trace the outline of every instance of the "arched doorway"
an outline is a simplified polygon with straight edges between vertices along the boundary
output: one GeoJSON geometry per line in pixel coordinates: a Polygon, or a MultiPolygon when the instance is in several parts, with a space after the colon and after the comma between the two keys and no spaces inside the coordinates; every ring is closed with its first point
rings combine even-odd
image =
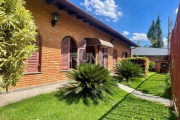
{"type": "Polygon", "coordinates": [[[87,62],[93,63],[94,65],[95,61],[95,50],[94,46],[87,46],[86,48],[87,62]]]}

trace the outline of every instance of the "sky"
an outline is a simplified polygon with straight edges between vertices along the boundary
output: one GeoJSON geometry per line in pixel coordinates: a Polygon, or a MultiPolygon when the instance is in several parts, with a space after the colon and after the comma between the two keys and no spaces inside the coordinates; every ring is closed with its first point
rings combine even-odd
{"type": "MultiPolygon", "coordinates": [[[[151,44],[148,39],[146,33],[147,33],[152,22],[152,20],[156,20],[159,14],[161,21],[161,25],[163,33],[164,46],[166,47],[167,46],[168,26],[168,18],[169,16],[172,23],[174,23],[176,19],[178,8],[180,1],[180,0],[69,0],[69,1],[83,10],[96,18],[118,32],[126,37],[136,43],[140,40],[140,44],[142,47],[151,44]]],[[[172,27],[170,28],[173,28],[173,24],[172,27]]]]}

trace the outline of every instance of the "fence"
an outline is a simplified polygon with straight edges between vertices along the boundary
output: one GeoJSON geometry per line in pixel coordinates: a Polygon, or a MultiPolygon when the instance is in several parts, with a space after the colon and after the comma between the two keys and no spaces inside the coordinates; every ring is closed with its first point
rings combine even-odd
{"type": "Polygon", "coordinates": [[[170,40],[170,57],[169,55],[170,68],[172,84],[172,91],[174,106],[176,110],[176,111],[179,115],[180,109],[180,10],[177,15],[176,21],[174,26],[174,30],[173,28],[170,40]]]}

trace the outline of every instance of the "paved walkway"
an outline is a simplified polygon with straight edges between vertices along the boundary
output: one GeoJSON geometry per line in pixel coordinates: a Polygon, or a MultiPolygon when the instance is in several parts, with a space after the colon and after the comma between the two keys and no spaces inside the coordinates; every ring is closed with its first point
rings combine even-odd
{"type": "Polygon", "coordinates": [[[7,104],[20,101],[24,99],[36,96],[42,94],[44,94],[56,91],[64,84],[67,83],[67,79],[66,81],[57,82],[48,84],[46,84],[34,87],[30,87],[25,89],[18,89],[10,91],[9,92],[9,93],[4,92],[1,94],[0,95],[0,107],[3,106],[7,105],[7,104]]]}
{"type": "Polygon", "coordinates": [[[129,93],[133,94],[133,95],[138,97],[144,99],[155,102],[158,102],[164,104],[165,106],[169,106],[172,107],[173,105],[173,104],[172,100],[166,99],[158,96],[154,96],[150,94],[146,94],[141,92],[129,87],[122,84],[119,84],[118,82],[118,87],[123,90],[129,93]]]}
{"type": "MultiPolygon", "coordinates": [[[[0,95],[0,107],[3,106],[7,105],[7,104],[23,100],[24,99],[36,96],[42,94],[44,94],[52,92],[57,91],[62,85],[67,83],[67,81],[63,81],[59,82],[48,84],[43,85],[34,87],[32,87],[24,89],[19,89],[11,91],[9,91],[9,93],[4,92],[1,94],[0,95]]],[[[140,98],[152,101],[161,103],[165,105],[166,106],[173,106],[172,101],[164,98],[162,98],[158,96],[154,96],[149,94],[145,94],[141,92],[134,89],[130,88],[127,86],[120,84],[118,84],[119,88],[140,98]]]]}

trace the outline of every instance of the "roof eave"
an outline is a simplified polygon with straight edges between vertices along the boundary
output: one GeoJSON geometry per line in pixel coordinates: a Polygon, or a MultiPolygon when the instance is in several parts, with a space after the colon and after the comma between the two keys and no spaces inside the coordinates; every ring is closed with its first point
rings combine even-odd
{"type": "Polygon", "coordinates": [[[127,38],[111,28],[95,18],[86,12],[77,7],[68,1],[66,0],[47,0],[47,3],[50,4],[54,4],[59,7],[59,10],[65,10],[67,11],[69,15],[75,15],[77,19],[82,19],[84,23],[85,22],[86,22],[95,27],[98,28],[104,32],[105,32],[119,39],[127,44],[131,46],[139,47],[139,45],[138,45],[127,38]]]}

